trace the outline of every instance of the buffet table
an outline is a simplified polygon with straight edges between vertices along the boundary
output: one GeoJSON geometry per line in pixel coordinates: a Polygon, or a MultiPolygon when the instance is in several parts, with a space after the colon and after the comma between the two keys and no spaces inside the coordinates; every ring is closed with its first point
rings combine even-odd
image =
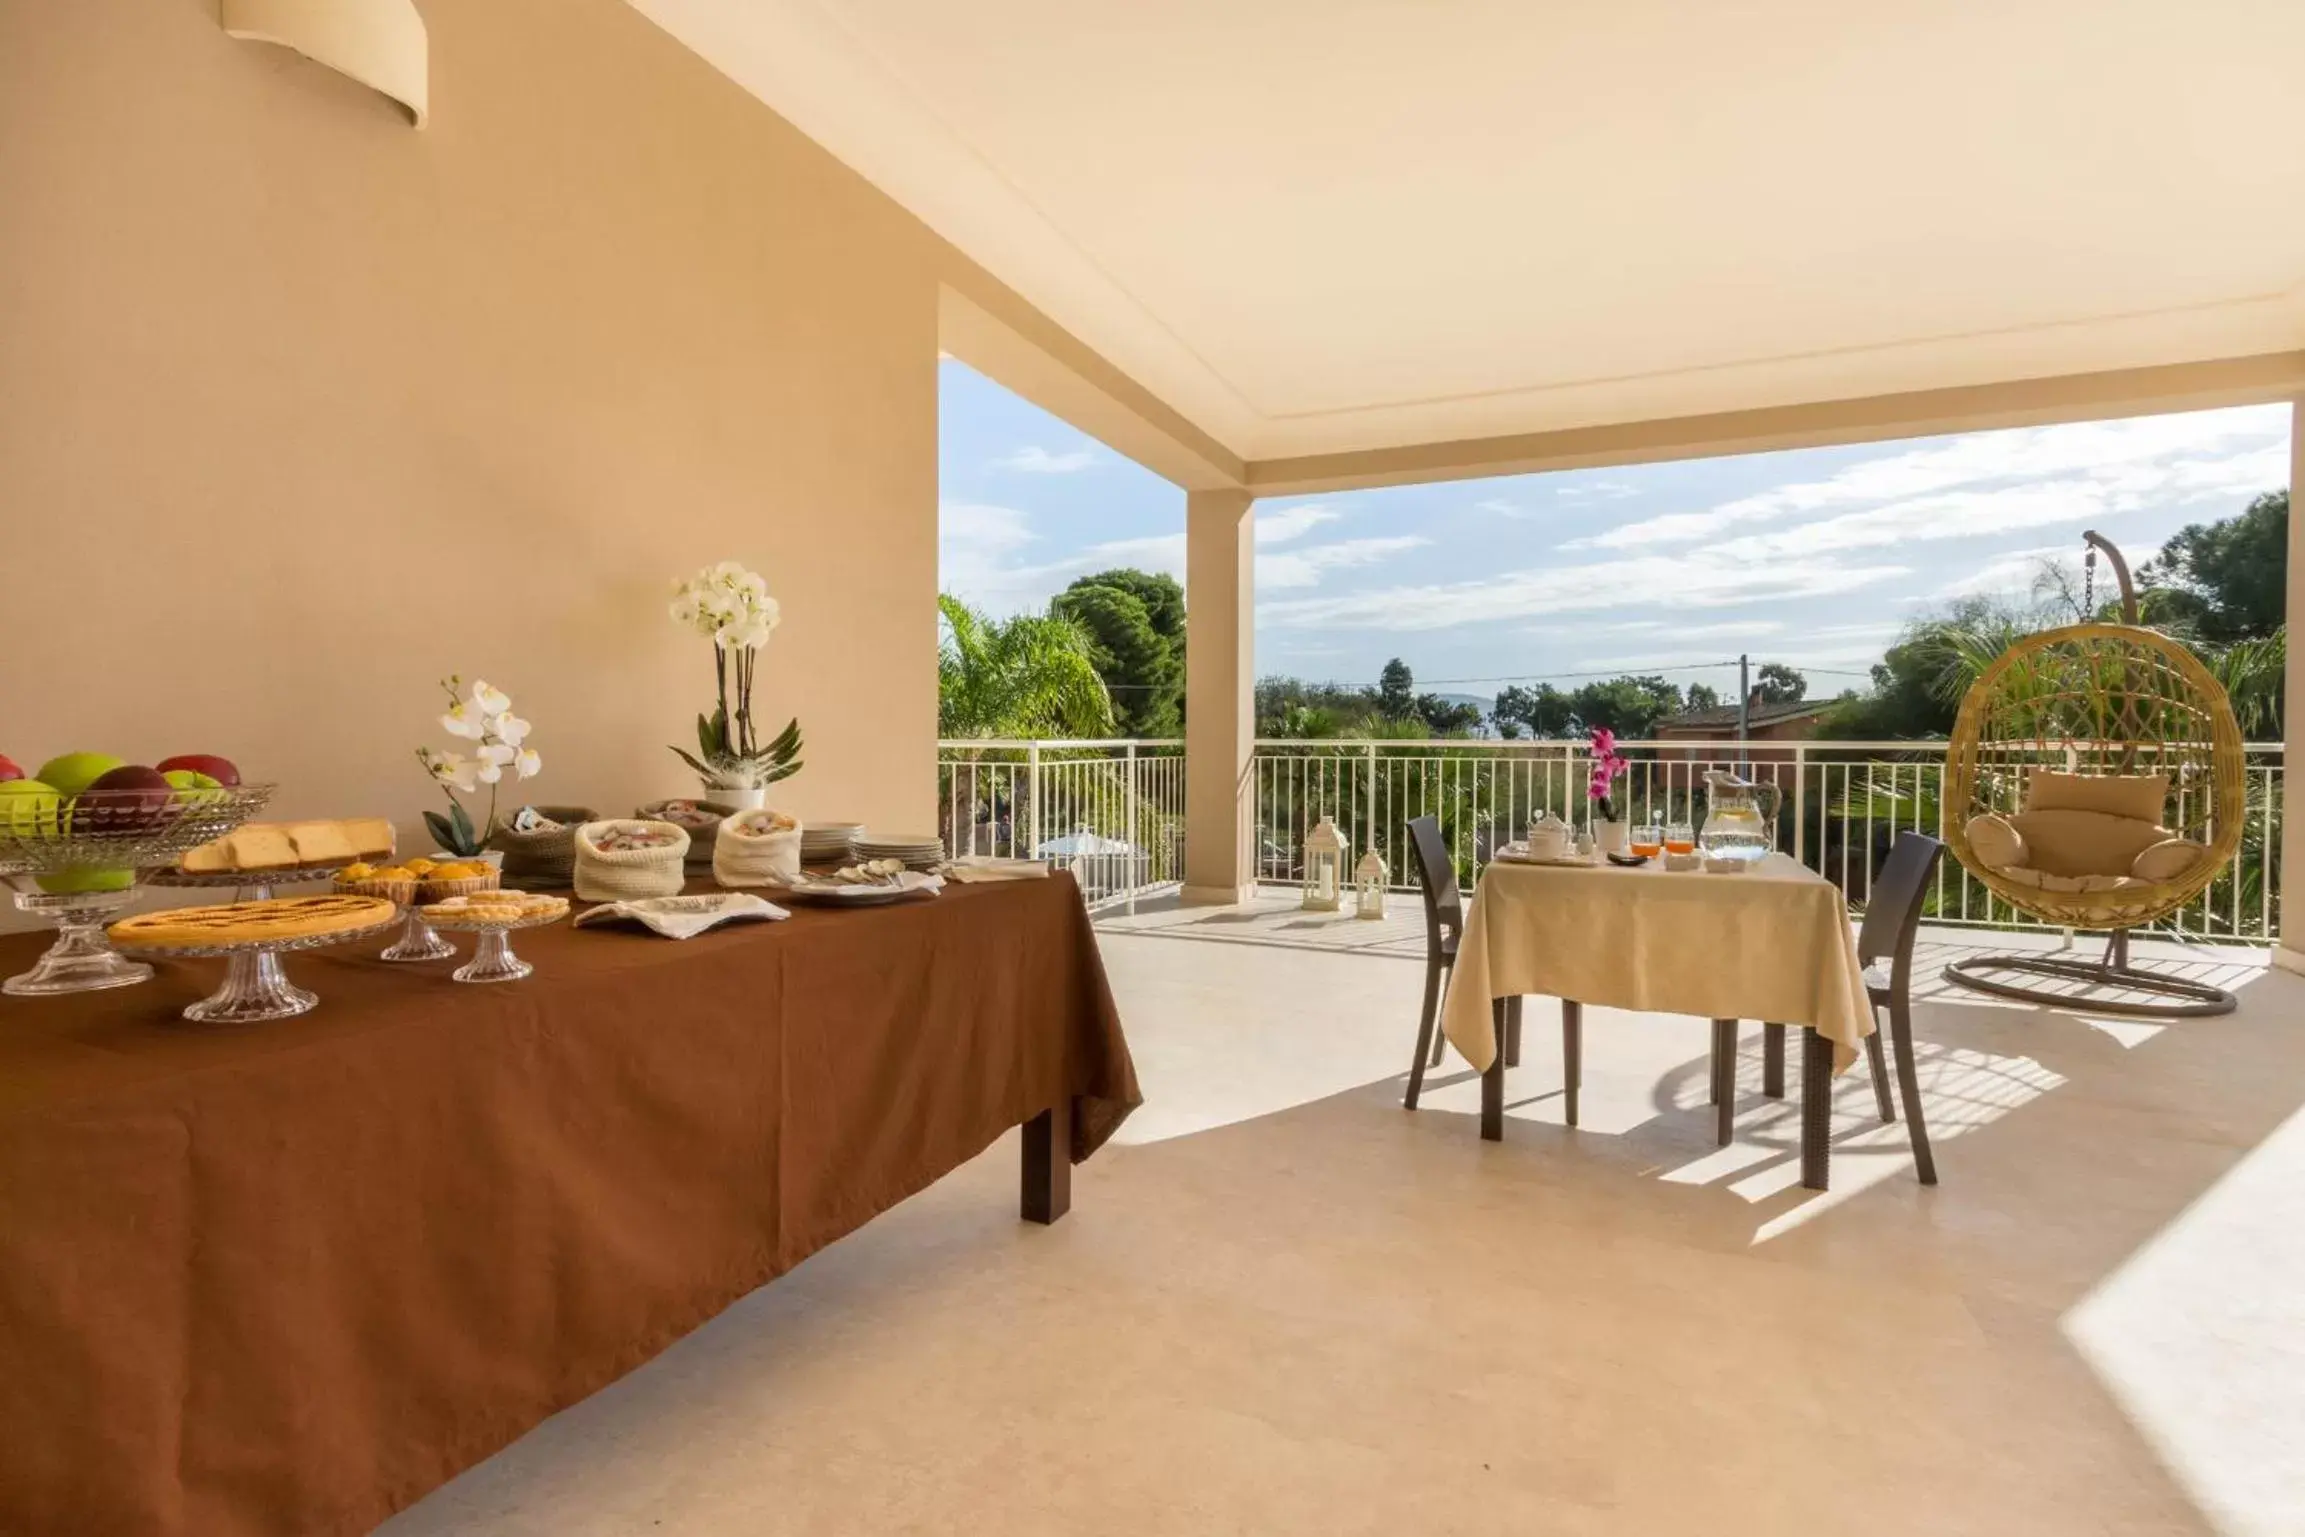
{"type": "MultiPolygon", "coordinates": [[[[935,899],[720,929],[687,941],[561,924],[520,938],[537,974],[517,984],[455,986],[447,963],[397,967],[372,958],[379,945],[297,959],[296,978],[323,999],[313,1014],[257,1026],[193,1026],[176,1015],[214,985],[219,962],[165,962],[153,983],[64,999],[0,1001],[0,1525],[5,1531],[308,1536],[360,1532],[653,1355],[727,1306],[1024,1125],[1024,1214],[1047,1222],[1064,1213],[1071,1165],[1096,1151],[1140,1097],[1078,889],[1065,877],[949,888],[935,899]]],[[[0,937],[0,972],[27,963],[44,940],[0,937]]]]}

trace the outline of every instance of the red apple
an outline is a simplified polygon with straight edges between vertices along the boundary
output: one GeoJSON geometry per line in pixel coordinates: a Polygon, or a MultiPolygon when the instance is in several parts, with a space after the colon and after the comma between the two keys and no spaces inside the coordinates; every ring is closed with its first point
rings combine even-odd
{"type": "Polygon", "coordinates": [[[101,775],[72,802],[71,816],[74,833],[127,835],[148,833],[165,825],[176,790],[158,770],[137,765],[125,765],[101,775]]]}
{"type": "Polygon", "coordinates": [[[26,776],[24,771],[16,762],[5,755],[0,753],[0,782],[10,782],[24,779],[26,776]]]}
{"type": "Polygon", "coordinates": [[[163,774],[173,771],[188,771],[205,775],[226,787],[238,786],[241,782],[239,771],[231,761],[220,756],[204,754],[189,754],[169,757],[159,762],[155,767],[163,774]]]}

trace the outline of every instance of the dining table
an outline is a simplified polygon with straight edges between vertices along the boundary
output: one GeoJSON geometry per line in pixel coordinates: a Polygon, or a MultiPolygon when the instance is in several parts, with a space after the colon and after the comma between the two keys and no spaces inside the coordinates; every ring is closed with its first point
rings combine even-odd
{"type": "MultiPolygon", "coordinates": [[[[1829,1188],[1831,1081],[1850,1066],[1876,1025],[1842,892],[1822,875],[1783,853],[1771,852],[1733,873],[1669,869],[1655,858],[1633,867],[1571,856],[1545,861],[1500,856],[1484,868],[1467,912],[1441,1021],[1448,1040],[1482,1076],[1481,1136],[1502,1140],[1506,1056],[1501,1038],[1510,1000],[1532,995],[1557,997],[1574,1009],[1589,1005],[1639,1012],[1693,1015],[1726,1026],[1727,1055],[1733,1055],[1736,1021],[1758,1020],[1772,1027],[1767,1092],[1782,1093],[1782,1062],[1775,1054],[1786,1026],[1802,1030],[1802,1184],[1817,1191],[1829,1188]]],[[[1714,1084],[1725,1138],[1735,1091],[1733,1073],[1714,1084]]]]}
{"type": "MultiPolygon", "coordinates": [[[[290,957],[287,967],[320,1001],[309,1014],[257,1024],[196,1024],[181,1011],[215,987],[223,961],[163,960],[147,984],[61,997],[0,1000],[0,1532],[153,1534],[157,1537],[349,1537],[376,1524],[565,1407],[639,1366],[746,1294],[957,1168],[1019,1126],[1021,1216],[1053,1223],[1069,1206],[1072,1165],[1094,1154],[1142,1097],[1079,888],[1061,871],[1044,879],[951,885],[937,895],[857,909],[790,904],[790,916],[672,940],[635,927],[540,927],[518,936],[527,979],[460,986],[454,958],[413,965],[381,960],[382,938],[290,957]]],[[[0,936],[0,974],[26,965],[46,936],[0,936]]]]}

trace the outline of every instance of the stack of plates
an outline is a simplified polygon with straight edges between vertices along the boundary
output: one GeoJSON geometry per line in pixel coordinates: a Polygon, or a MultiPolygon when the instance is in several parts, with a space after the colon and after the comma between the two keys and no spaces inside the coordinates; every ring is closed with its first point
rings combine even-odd
{"type": "Polygon", "coordinates": [[[944,849],[940,836],[920,834],[879,834],[866,832],[859,834],[855,841],[856,854],[862,859],[891,859],[900,861],[910,868],[918,870],[933,869],[944,861],[944,849]]]}
{"type": "Polygon", "coordinates": [[[804,865],[849,864],[855,856],[854,846],[857,835],[863,831],[862,824],[852,823],[803,823],[801,857],[804,865]]]}

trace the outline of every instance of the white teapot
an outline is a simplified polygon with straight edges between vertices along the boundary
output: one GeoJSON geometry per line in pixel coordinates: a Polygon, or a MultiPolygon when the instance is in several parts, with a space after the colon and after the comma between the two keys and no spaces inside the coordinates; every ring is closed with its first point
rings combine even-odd
{"type": "Polygon", "coordinates": [[[1573,847],[1573,835],[1567,823],[1543,811],[1528,826],[1525,840],[1529,858],[1541,860],[1554,860],[1566,857],[1573,847]]]}

